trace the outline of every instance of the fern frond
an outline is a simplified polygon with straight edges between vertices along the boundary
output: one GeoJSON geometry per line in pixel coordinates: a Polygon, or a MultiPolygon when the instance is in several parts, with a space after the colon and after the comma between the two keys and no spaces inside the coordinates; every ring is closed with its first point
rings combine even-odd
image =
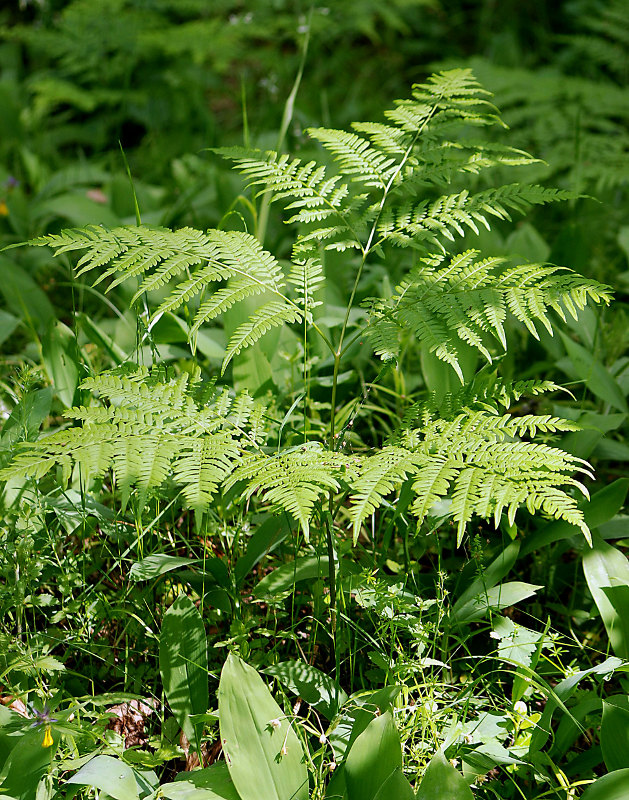
{"type": "Polygon", "coordinates": [[[434,201],[407,201],[399,205],[391,204],[385,209],[378,224],[379,244],[389,241],[398,246],[415,246],[423,242],[435,243],[445,251],[440,236],[454,242],[455,235],[465,236],[465,227],[478,235],[480,224],[490,231],[489,217],[510,221],[509,209],[523,213],[532,206],[569,199],[575,196],[571,192],[532,185],[511,184],[494,189],[485,190],[472,195],[467,190],[454,194],[441,197],[434,201]]]}
{"type": "Polygon", "coordinates": [[[417,471],[421,458],[418,454],[401,447],[389,446],[366,459],[361,466],[360,475],[352,486],[352,503],[350,515],[353,525],[353,538],[356,543],[363,521],[375,511],[381,504],[384,496],[403,483],[409,475],[417,471]]]}
{"type": "Polygon", "coordinates": [[[245,348],[254,344],[271,329],[286,323],[293,323],[301,320],[303,315],[300,309],[295,305],[276,301],[272,301],[260,307],[256,311],[247,322],[243,323],[238,327],[229,341],[222,367],[223,373],[230,361],[245,348]]]}
{"type": "Polygon", "coordinates": [[[287,222],[317,223],[326,220],[336,219],[336,223],[324,227],[318,226],[307,237],[300,236],[295,246],[298,251],[308,251],[312,245],[307,242],[346,239],[349,247],[360,249],[358,233],[354,228],[360,219],[356,207],[362,205],[362,200],[351,193],[348,184],[342,180],[342,175],[328,176],[324,166],[318,166],[313,160],[304,164],[300,158],[290,159],[288,155],[280,155],[272,151],[265,152],[238,148],[220,148],[215,151],[236,163],[239,169],[249,180],[249,186],[261,186],[260,193],[270,192],[273,200],[292,200],[287,205],[288,209],[295,212],[287,222]]]}
{"type": "Polygon", "coordinates": [[[558,267],[528,264],[505,268],[502,259],[479,260],[477,251],[469,250],[452,258],[445,267],[443,255],[421,260],[424,264],[412,271],[407,280],[402,283],[390,303],[372,302],[367,334],[381,350],[382,339],[392,343],[392,323],[397,329],[406,328],[440,359],[451,365],[463,383],[457,352],[457,341],[462,341],[478,350],[491,363],[492,356],[489,348],[492,338],[506,348],[504,322],[508,312],[525,325],[534,336],[538,336],[535,323],[540,322],[553,332],[546,312],[552,308],[563,316],[564,308],[576,317],[578,309],[583,309],[589,300],[608,303],[611,297],[609,288],[565,270],[562,276],[558,267]]]}
{"type": "Polygon", "coordinates": [[[80,468],[83,479],[87,484],[111,470],[125,507],[135,486],[139,506],[143,507],[150,492],[159,490],[169,480],[180,486],[186,505],[194,510],[198,521],[225,477],[240,463],[243,453],[265,433],[264,407],[246,394],[232,398],[227,391],[219,390],[200,404],[194,395],[199,379],[199,374],[177,376],[168,370],[125,367],[87,380],[81,385],[100,397],[105,405],[74,408],[66,411],[66,417],[82,423],[81,427],[60,430],[36,443],[30,443],[20,448],[13,462],[2,472],[1,479],[18,475],[39,479],[58,464],[62,467],[65,479],[69,478],[73,464],[80,468]]]}
{"type": "MultiPolygon", "coordinates": [[[[176,483],[182,487],[182,492],[188,507],[194,510],[199,524],[201,514],[209,505],[218,487],[239,461],[240,450],[230,433],[218,432],[218,433],[200,438],[188,438],[182,442],[182,446],[173,465],[173,472],[176,483]]],[[[239,423],[244,425],[244,418],[239,423]]]]}
{"type": "Polygon", "coordinates": [[[109,268],[98,276],[97,283],[117,273],[117,277],[109,285],[109,289],[130,278],[145,275],[132,299],[133,304],[146,292],[162,287],[183,271],[189,275],[161,304],[152,319],[167,311],[174,310],[207,290],[210,284],[229,280],[228,285],[219,289],[198,309],[188,335],[191,342],[203,324],[217,317],[233,305],[253,295],[269,292],[279,299],[258,310],[247,324],[237,331],[229,347],[224,367],[236,353],[253,343],[271,327],[302,318],[300,308],[283,295],[284,277],[281,267],[272,254],[263,248],[255,237],[243,232],[214,230],[203,233],[187,228],[176,231],[138,227],[107,229],[97,226],[77,231],[64,231],[34,240],[33,244],[50,246],[59,253],[74,249],[87,249],[86,253],[79,262],[80,274],[110,264],[109,268]],[[190,275],[189,269],[203,265],[190,275]]]}
{"type": "Polygon", "coordinates": [[[338,490],[340,486],[339,479],[349,460],[340,454],[332,453],[311,447],[304,447],[274,455],[251,455],[243,460],[226,482],[226,489],[241,481],[247,481],[246,497],[250,497],[254,494],[260,494],[265,501],[281,508],[289,514],[300,524],[307,541],[309,537],[310,521],[316,503],[325,492],[338,490]]]}
{"type": "Polygon", "coordinates": [[[314,128],[307,131],[310,136],[320,142],[333,156],[343,174],[351,176],[352,180],[362,183],[369,187],[378,187],[384,190],[388,182],[397,169],[398,159],[371,147],[368,140],[351,132],[324,128],[314,128]]]}
{"type": "Polygon", "coordinates": [[[196,335],[200,328],[209,321],[215,319],[237,303],[248,297],[261,294],[266,288],[259,283],[248,278],[240,278],[231,282],[225,287],[215,292],[210,299],[201,304],[194,317],[190,330],[190,337],[196,335]]]}
{"type": "Polygon", "coordinates": [[[411,510],[422,520],[436,500],[451,493],[452,501],[451,512],[458,525],[459,542],[472,516],[493,517],[496,526],[505,508],[512,522],[519,506],[524,502],[529,508],[575,524],[589,537],[589,532],[575,501],[562,487],[574,487],[587,496],[586,488],[571,475],[575,472],[590,474],[590,465],[575,456],[540,443],[513,440],[519,436],[546,430],[569,430],[574,426],[568,421],[543,416],[536,418],[532,415],[522,418],[477,411],[463,410],[456,418],[450,421],[425,415],[419,428],[406,431],[401,440],[403,445],[429,456],[428,462],[418,470],[413,482],[413,489],[418,495],[411,510]]]}
{"type": "Polygon", "coordinates": [[[286,281],[294,286],[298,297],[297,301],[299,305],[307,314],[313,310],[317,306],[321,305],[321,301],[315,300],[314,296],[324,283],[324,278],[323,269],[320,262],[312,258],[303,260],[299,260],[294,263],[286,281]]]}

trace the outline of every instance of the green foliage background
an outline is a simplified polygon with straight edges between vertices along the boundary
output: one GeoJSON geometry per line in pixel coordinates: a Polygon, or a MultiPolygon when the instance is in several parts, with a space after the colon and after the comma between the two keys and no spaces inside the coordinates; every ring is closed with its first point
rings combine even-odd
{"type": "Polygon", "coordinates": [[[629,241],[629,5],[626,1],[358,0],[318,5],[282,0],[24,0],[0,8],[0,443],[3,486],[0,532],[0,788],[10,798],[98,797],[248,800],[303,798],[609,798],[629,796],[627,679],[629,599],[626,547],[629,241]],[[410,86],[421,83],[413,102],[429,104],[442,69],[466,86],[421,141],[405,171],[399,137],[410,86]],[[494,97],[475,93],[467,68],[494,97]]]}

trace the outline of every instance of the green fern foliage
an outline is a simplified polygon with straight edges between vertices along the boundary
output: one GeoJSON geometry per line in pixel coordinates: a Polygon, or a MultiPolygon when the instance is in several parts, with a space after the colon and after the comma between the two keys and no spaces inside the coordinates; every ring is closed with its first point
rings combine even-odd
{"type": "Polygon", "coordinates": [[[485,144],[457,136],[462,125],[491,125],[499,122],[496,108],[487,100],[489,93],[480,86],[469,70],[453,70],[432,76],[425,84],[415,85],[411,99],[401,100],[386,115],[389,123],[353,123],[354,132],[323,128],[310,129],[307,133],[324,147],[338,172],[331,174],[328,167],[275,153],[226,147],[216,151],[233,161],[259,193],[270,192],[274,201],[281,201],[292,214],[287,221],[302,224],[295,248],[297,252],[312,251],[317,242],[334,250],[357,249],[365,255],[390,240],[393,244],[428,243],[463,234],[466,227],[476,230],[478,221],[488,227],[488,217],[508,219],[508,209],[524,211],[531,205],[566,199],[570,193],[516,184],[471,195],[467,191],[445,196],[435,201],[418,200],[416,195],[428,186],[445,185],[459,174],[476,173],[495,166],[528,164],[535,160],[526,153],[493,143],[485,144]]]}
{"type": "Polygon", "coordinates": [[[408,478],[415,496],[411,509],[420,522],[425,519],[436,502],[445,498],[450,499],[450,513],[457,526],[457,542],[461,542],[467,525],[474,516],[493,520],[497,527],[504,510],[512,524],[519,506],[524,505],[532,513],[540,511],[552,518],[563,519],[580,529],[589,541],[590,534],[576,500],[568,492],[573,489],[587,497],[587,488],[572,475],[580,472],[590,476],[590,466],[583,460],[542,443],[527,441],[538,433],[575,430],[574,423],[547,415],[514,416],[484,409],[459,408],[457,415],[448,419],[438,416],[427,404],[420,409],[413,426],[401,429],[396,442],[364,460],[358,480],[354,482],[350,515],[356,540],[364,520],[381,504],[383,495],[397,489],[408,478]]]}
{"type": "Polygon", "coordinates": [[[132,299],[134,305],[143,296],[176,280],[177,284],[153,314],[153,322],[167,311],[171,312],[195,298],[204,296],[212,284],[222,284],[198,308],[191,324],[189,334],[192,341],[202,325],[222,314],[236,303],[255,295],[270,294],[275,299],[258,310],[254,318],[237,329],[228,347],[222,370],[241,349],[254,343],[271,328],[302,319],[304,311],[284,294],[285,280],[281,267],[272,254],[264,250],[254,236],[242,232],[213,230],[204,233],[189,228],[173,231],[142,226],[107,229],[101,226],[92,226],[79,230],[65,230],[60,234],[52,234],[33,240],[32,244],[51,247],[56,255],[72,251],[86,251],[77,264],[77,275],[98,270],[95,284],[109,279],[108,290],[131,278],[138,279],[139,286],[132,299]],[[178,281],[182,273],[186,279],[178,281]]]}
{"type": "Polygon", "coordinates": [[[246,498],[258,493],[263,500],[284,510],[299,523],[307,540],[310,532],[310,521],[316,504],[325,493],[338,491],[341,485],[339,479],[351,470],[353,459],[338,453],[330,453],[314,445],[291,449],[274,455],[252,454],[243,460],[225,483],[228,489],[240,480],[247,483],[246,498]]]}
{"type": "MultiPolygon", "coordinates": [[[[386,122],[355,123],[351,132],[316,127],[309,136],[324,149],[324,162],[232,147],[218,152],[233,160],[255,191],[285,205],[288,222],[298,226],[292,261],[285,267],[251,235],[236,231],[94,226],[41,237],[32,243],[63,253],[78,252],[77,274],[90,273],[110,289],[129,279],[137,282],[132,304],[160,289],[160,301],[148,325],[188,304],[190,341],[236,304],[255,299],[253,309],[228,340],[223,367],[275,327],[304,324],[304,383],[309,391],[308,330],[318,333],[333,356],[330,433],[335,432],[336,385],[346,350],[343,346],[366,260],[404,277],[391,296],[369,300],[366,333],[377,355],[386,361],[397,360],[402,344],[423,347],[456,371],[462,390],[409,407],[396,436],[383,448],[358,447],[354,455],[340,452],[336,434],[326,448],[315,440],[281,450],[276,423],[268,423],[264,406],[244,393],[235,397],[226,389],[202,390],[198,375],[177,375],[125,367],[90,379],[82,385],[101,400],[66,412],[69,425],[34,444],[25,444],[2,476],[42,477],[58,464],[65,479],[78,475],[85,484],[112,472],[124,506],[134,492],[141,507],[152,492],[170,484],[179,488],[187,506],[201,516],[219,489],[241,487],[245,503],[255,497],[289,515],[309,537],[313,517],[322,521],[323,498],[337,498],[339,513],[348,515],[356,540],[364,523],[405,483],[413,492],[411,509],[421,524],[438,500],[447,500],[460,540],[474,515],[499,522],[504,512],[512,522],[519,507],[567,521],[590,536],[575,496],[588,494],[577,474],[590,475],[586,462],[534,438],[574,429],[572,423],[547,414],[510,414],[519,399],[560,388],[549,382],[506,383],[485,368],[466,386],[458,352],[470,346],[490,362],[507,347],[506,325],[511,317],[537,336],[540,325],[553,333],[554,315],[576,317],[589,301],[609,303],[609,288],[561,267],[544,264],[508,264],[505,259],[481,257],[476,249],[450,254],[456,238],[527,209],[572,197],[568,192],[517,183],[470,191],[455,184],[470,173],[535,161],[526,153],[500,144],[475,141],[471,132],[480,127],[501,124],[497,111],[471,71],[457,69],[431,76],[385,114],[386,122]],[[325,249],[349,250],[348,267],[357,271],[340,338],[322,332],[317,315],[326,281],[325,249]]],[[[302,441],[303,429],[291,441],[302,441]]]]}
{"type": "Polygon", "coordinates": [[[552,309],[565,319],[565,311],[576,318],[578,309],[583,309],[589,300],[609,302],[611,296],[608,287],[556,267],[548,265],[528,264],[505,268],[504,258],[479,259],[477,250],[469,250],[448,260],[442,255],[424,258],[389,299],[371,301],[369,335],[376,351],[384,360],[397,358],[402,332],[407,331],[438,357],[454,369],[463,384],[464,378],[459,362],[458,343],[462,342],[478,350],[491,363],[492,339],[506,349],[505,319],[510,315],[525,325],[534,337],[538,338],[536,324],[541,323],[552,335],[553,329],[548,313],[552,309]]]}
{"type": "Polygon", "coordinates": [[[532,206],[569,199],[574,196],[571,192],[533,185],[510,184],[499,188],[484,190],[473,195],[466,190],[454,194],[443,196],[434,201],[424,200],[418,202],[413,199],[387,209],[383,213],[378,225],[379,244],[386,242],[405,247],[422,245],[427,242],[435,244],[445,252],[443,240],[455,241],[455,235],[464,236],[467,229],[479,234],[479,224],[490,230],[489,217],[510,221],[509,209],[524,213],[532,206]]]}
{"type": "Polygon", "coordinates": [[[264,435],[263,407],[245,394],[233,399],[226,390],[217,390],[207,401],[199,402],[194,393],[200,375],[184,373],[178,377],[157,368],[152,372],[145,368],[120,369],[86,380],[82,386],[100,396],[101,404],[67,410],[65,416],[81,426],[62,429],[32,445],[23,445],[13,462],[1,473],[2,480],[18,476],[40,479],[56,466],[60,464],[66,483],[75,467],[83,484],[89,486],[95,478],[102,478],[111,470],[124,509],[134,488],[137,492],[138,506],[143,507],[150,493],[159,490],[170,479],[180,488],[187,506],[195,511],[198,517],[206,510],[218,487],[239,463],[245,448],[257,448],[264,435]]]}

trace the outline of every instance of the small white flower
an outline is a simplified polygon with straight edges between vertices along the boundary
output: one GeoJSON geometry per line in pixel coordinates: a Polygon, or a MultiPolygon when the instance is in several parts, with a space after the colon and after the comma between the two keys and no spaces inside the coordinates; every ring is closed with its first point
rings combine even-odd
{"type": "Polygon", "coordinates": [[[272,719],[269,723],[269,724],[274,730],[280,728],[281,726],[281,722],[280,720],[276,718],[277,719],[272,719]]]}

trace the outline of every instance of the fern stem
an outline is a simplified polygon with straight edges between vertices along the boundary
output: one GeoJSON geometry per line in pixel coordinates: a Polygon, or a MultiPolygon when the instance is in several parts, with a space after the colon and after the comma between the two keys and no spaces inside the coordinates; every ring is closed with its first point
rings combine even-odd
{"type": "Polygon", "coordinates": [[[386,185],[366,244],[363,250],[363,255],[354,282],[346,310],[338,344],[334,357],[333,380],[331,398],[330,445],[331,450],[335,450],[335,424],[337,385],[341,358],[345,351],[343,345],[351,312],[358,287],[375,234],[391,187],[407,161],[419,137],[434,114],[438,104],[438,100],[433,106],[430,112],[414,135],[396,169],[390,177],[386,185]]]}

